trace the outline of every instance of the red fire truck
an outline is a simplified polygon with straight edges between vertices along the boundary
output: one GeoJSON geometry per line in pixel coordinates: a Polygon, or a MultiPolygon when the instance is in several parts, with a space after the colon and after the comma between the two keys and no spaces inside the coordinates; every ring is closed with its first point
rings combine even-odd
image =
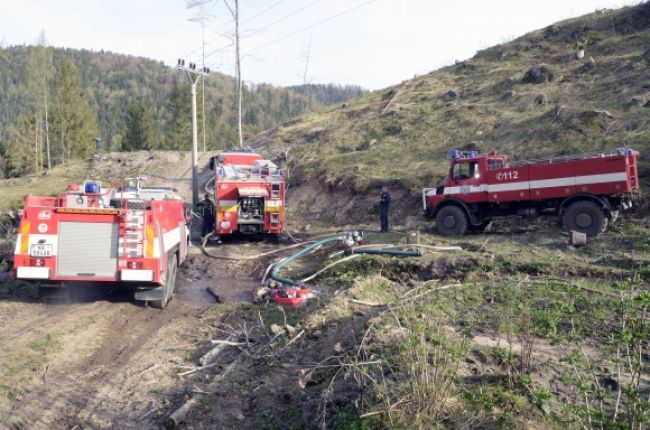
{"type": "Polygon", "coordinates": [[[216,222],[214,233],[220,236],[231,234],[237,232],[244,234],[281,234],[284,230],[284,220],[286,204],[285,195],[285,178],[283,169],[278,168],[272,161],[263,159],[261,155],[252,152],[242,151],[223,151],[213,157],[212,162],[215,171],[214,192],[215,196],[216,222]]]}
{"type": "Polygon", "coordinates": [[[133,288],[135,300],[145,301],[154,308],[164,308],[174,292],[177,267],[187,259],[189,228],[183,200],[170,188],[141,187],[141,178],[135,178],[113,187],[103,188],[98,181],[86,181],[82,187],[71,183],[65,193],[57,197],[27,196],[16,241],[14,261],[14,277],[21,280],[36,283],[42,287],[53,287],[91,282],[96,282],[133,288]]]}
{"type": "Polygon", "coordinates": [[[443,235],[462,235],[469,231],[482,231],[493,218],[512,215],[530,217],[546,214],[560,216],[566,229],[585,233],[589,236],[595,236],[604,231],[620,210],[631,207],[633,195],[639,191],[637,163],[638,152],[628,148],[608,152],[520,161],[509,163],[505,156],[492,152],[486,155],[480,155],[474,151],[463,152],[456,150],[450,151],[451,165],[448,176],[439,187],[423,189],[423,203],[425,215],[430,218],[435,218],[437,231],[443,235]]]}

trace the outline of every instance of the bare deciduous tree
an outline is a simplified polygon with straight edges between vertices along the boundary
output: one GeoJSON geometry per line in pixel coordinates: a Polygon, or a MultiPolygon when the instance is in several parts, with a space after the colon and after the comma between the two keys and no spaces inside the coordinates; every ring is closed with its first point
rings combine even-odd
{"type": "Polygon", "coordinates": [[[235,40],[236,60],[236,73],[238,97],[238,125],[239,147],[243,148],[242,117],[242,107],[243,85],[241,74],[240,38],[239,27],[239,0],[231,0],[231,3],[227,0],[223,0],[231,14],[235,25],[235,31],[234,36],[235,40]]]}

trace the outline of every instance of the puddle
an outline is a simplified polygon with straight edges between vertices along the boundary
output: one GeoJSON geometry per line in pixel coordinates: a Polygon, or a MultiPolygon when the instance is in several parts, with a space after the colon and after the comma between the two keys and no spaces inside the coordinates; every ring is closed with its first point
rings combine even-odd
{"type": "Polygon", "coordinates": [[[228,303],[238,302],[245,303],[251,303],[252,289],[259,286],[259,282],[254,279],[248,278],[234,278],[230,276],[209,276],[199,279],[191,279],[183,274],[179,274],[177,280],[175,291],[175,299],[190,304],[204,307],[208,307],[216,304],[216,300],[211,294],[207,292],[206,288],[211,287],[228,303]]]}

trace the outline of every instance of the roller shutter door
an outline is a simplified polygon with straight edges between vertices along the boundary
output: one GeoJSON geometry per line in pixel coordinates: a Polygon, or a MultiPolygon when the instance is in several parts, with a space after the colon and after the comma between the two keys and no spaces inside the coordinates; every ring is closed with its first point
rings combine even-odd
{"type": "Polygon", "coordinates": [[[59,222],[59,244],[57,256],[57,275],[64,277],[115,277],[117,270],[118,232],[119,225],[115,223],[69,222],[59,222]]]}

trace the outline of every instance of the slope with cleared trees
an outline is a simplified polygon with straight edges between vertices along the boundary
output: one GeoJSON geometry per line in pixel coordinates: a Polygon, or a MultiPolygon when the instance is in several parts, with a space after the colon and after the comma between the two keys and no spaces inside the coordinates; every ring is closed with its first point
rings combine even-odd
{"type": "Polygon", "coordinates": [[[416,195],[421,187],[434,185],[445,173],[448,164],[445,158],[448,150],[453,148],[503,152],[512,159],[523,159],[546,155],[559,155],[603,150],[627,146],[641,151],[640,172],[646,185],[650,177],[650,8],[649,3],[620,10],[604,10],[534,31],[509,42],[480,51],[472,58],[327,110],[307,116],[299,122],[277,130],[270,146],[274,151],[288,150],[294,166],[293,179],[298,183],[321,179],[335,189],[365,191],[379,184],[394,184],[416,195]]]}

